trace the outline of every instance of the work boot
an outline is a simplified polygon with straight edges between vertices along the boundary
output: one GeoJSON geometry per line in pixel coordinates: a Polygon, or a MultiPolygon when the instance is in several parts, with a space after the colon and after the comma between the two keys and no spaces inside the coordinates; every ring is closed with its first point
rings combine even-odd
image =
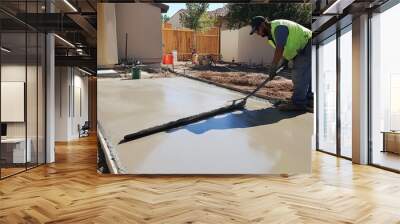
{"type": "Polygon", "coordinates": [[[277,99],[270,99],[269,102],[270,102],[275,106],[273,107],[277,107],[281,104],[289,102],[287,100],[277,99]]]}
{"type": "Polygon", "coordinates": [[[314,100],[312,99],[310,100],[309,100],[306,107],[308,111],[309,112],[313,113],[314,111],[314,100]]]}
{"type": "Polygon", "coordinates": [[[307,112],[314,113],[314,107],[313,106],[309,107],[311,106],[306,106],[306,108],[307,112]]]}
{"type": "Polygon", "coordinates": [[[314,105],[314,99],[309,99],[307,103],[308,108],[309,107],[313,107],[314,105]]]}
{"type": "Polygon", "coordinates": [[[308,110],[306,105],[295,104],[291,103],[283,103],[278,106],[278,109],[282,111],[310,111],[308,110]]]}

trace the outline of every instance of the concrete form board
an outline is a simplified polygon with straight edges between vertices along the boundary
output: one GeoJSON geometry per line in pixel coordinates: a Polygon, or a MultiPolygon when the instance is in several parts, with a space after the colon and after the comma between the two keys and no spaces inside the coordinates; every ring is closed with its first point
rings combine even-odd
{"type": "Polygon", "coordinates": [[[311,172],[311,154],[312,115],[308,113],[304,114],[281,112],[274,108],[267,102],[254,99],[249,100],[244,111],[238,111],[208,119],[179,129],[160,133],[130,142],[117,145],[124,135],[170,121],[214,109],[223,105],[229,100],[244,96],[236,92],[184,78],[169,78],[165,79],[122,80],[116,79],[98,79],[98,120],[104,131],[109,145],[112,145],[123,171],[130,174],[271,174],[311,172]]]}

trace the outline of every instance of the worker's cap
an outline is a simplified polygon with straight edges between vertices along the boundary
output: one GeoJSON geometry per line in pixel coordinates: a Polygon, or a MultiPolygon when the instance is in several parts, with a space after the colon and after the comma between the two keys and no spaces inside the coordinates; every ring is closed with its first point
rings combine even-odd
{"type": "Polygon", "coordinates": [[[252,29],[250,33],[251,36],[254,32],[256,32],[260,25],[264,22],[268,21],[267,19],[262,16],[256,16],[252,18],[251,21],[250,26],[251,24],[252,29]]]}

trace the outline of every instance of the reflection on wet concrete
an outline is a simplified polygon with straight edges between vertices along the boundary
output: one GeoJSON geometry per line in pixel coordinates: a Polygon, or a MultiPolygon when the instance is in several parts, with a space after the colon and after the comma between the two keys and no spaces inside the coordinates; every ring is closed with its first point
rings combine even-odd
{"type": "Polygon", "coordinates": [[[217,116],[167,132],[162,132],[120,145],[117,144],[124,135],[185,117],[211,110],[223,106],[227,101],[243,97],[243,95],[232,91],[195,81],[182,78],[171,78],[167,79],[143,80],[98,80],[98,119],[105,132],[108,143],[114,147],[115,156],[120,162],[121,166],[127,173],[134,174],[261,174],[310,172],[311,155],[312,115],[308,113],[303,114],[282,112],[275,108],[268,102],[251,99],[247,101],[246,110],[229,113],[217,116]]]}
{"type": "Polygon", "coordinates": [[[280,121],[285,119],[289,119],[305,113],[301,112],[284,112],[280,111],[276,108],[269,107],[269,108],[260,109],[254,110],[247,110],[247,109],[226,114],[210,118],[203,121],[192,124],[179,128],[167,131],[165,132],[170,133],[183,129],[185,129],[195,134],[202,134],[208,131],[213,130],[235,129],[242,128],[248,128],[266,125],[272,124],[280,121]]]}

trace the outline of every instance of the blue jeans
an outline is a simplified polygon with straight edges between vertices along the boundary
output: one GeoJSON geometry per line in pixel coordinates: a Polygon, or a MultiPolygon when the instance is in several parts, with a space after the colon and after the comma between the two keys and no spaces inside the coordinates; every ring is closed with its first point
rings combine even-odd
{"type": "Polygon", "coordinates": [[[312,61],[311,54],[311,41],[309,41],[307,45],[299,53],[294,60],[294,73],[292,79],[294,86],[294,90],[293,94],[292,99],[293,104],[303,105],[307,105],[308,102],[313,99],[313,94],[311,90],[311,80],[312,74],[311,67],[312,69],[311,62],[312,61]]]}

